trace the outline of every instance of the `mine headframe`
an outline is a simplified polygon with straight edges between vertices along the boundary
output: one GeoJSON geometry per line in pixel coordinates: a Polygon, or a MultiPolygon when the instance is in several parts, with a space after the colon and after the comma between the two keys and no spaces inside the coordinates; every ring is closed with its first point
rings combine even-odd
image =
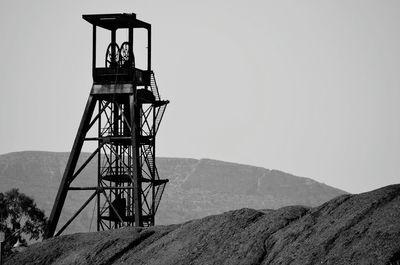
{"type": "Polygon", "coordinates": [[[83,15],[83,19],[93,25],[93,47],[92,70],[93,84],[78,130],[54,204],[50,217],[46,237],[56,236],[62,233],[93,199],[97,210],[97,230],[103,230],[128,226],[151,226],[155,224],[155,215],[168,179],[160,179],[155,163],[155,139],[167,105],[169,101],[161,100],[154,74],[151,68],[151,25],[136,18],[136,14],[107,14],[83,15]],[[87,200],[68,219],[61,227],[57,227],[67,195],[84,190],[88,195],[87,200]],[[147,69],[140,69],[135,65],[134,44],[134,30],[147,30],[147,69]],[[104,65],[98,66],[96,60],[97,56],[97,29],[110,33],[111,40],[106,49],[104,65]],[[88,187],[79,186],[73,181],[80,177],[82,172],[88,164],[96,162],[97,167],[97,176],[93,176],[93,185],[88,187]],[[94,151],[84,159],[80,158],[83,145],[88,142],[94,143],[94,151]],[[121,35],[126,38],[117,44],[117,34],[121,35]]]}

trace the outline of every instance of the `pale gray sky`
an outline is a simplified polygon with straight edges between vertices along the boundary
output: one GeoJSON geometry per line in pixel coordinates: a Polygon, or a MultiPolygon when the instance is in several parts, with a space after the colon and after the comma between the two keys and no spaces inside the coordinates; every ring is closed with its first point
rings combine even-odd
{"type": "Polygon", "coordinates": [[[176,1],[35,1],[1,0],[0,5],[0,48],[1,54],[0,103],[0,153],[29,150],[70,151],[91,85],[91,26],[80,17],[86,13],[135,12],[140,19],[153,24],[153,66],[162,96],[171,101],[160,129],[157,141],[157,155],[175,157],[210,158],[277,169],[316,180],[352,192],[360,192],[399,182],[400,170],[400,1],[376,0],[316,1],[176,1]]]}

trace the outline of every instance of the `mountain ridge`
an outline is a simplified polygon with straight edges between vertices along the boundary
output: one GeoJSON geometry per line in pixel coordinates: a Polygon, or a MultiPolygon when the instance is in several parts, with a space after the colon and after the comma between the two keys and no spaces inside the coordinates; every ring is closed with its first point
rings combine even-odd
{"type": "MultiPolygon", "coordinates": [[[[167,161],[182,160],[187,160],[199,163],[202,161],[207,161],[207,162],[223,164],[230,165],[239,165],[244,167],[259,168],[257,169],[268,170],[272,172],[276,171],[277,172],[282,173],[298,178],[306,180],[310,180],[314,182],[319,183],[323,185],[329,186],[340,191],[344,193],[350,193],[342,189],[331,186],[322,182],[319,182],[313,179],[308,177],[298,176],[281,170],[275,169],[269,169],[262,166],[259,166],[228,161],[215,159],[211,158],[196,158],[174,157],[158,157],[155,159],[159,159],[167,161]]],[[[68,158],[70,152],[64,151],[55,151],[33,150],[26,150],[22,151],[17,151],[0,154],[0,158],[3,156],[8,156],[24,154],[28,153],[39,154],[37,153],[51,155],[57,154],[62,156],[66,156],[68,158]]],[[[82,152],[83,156],[88,156],[92,153],[88,152],[82,152]]]]}
{"type": "MultiPolygon", "coordinates": [[[[156,217],[156,223],[161,224],[181,223],[189,220],[244,207],[257,209],[268,208],[275,209],[284,206],[296,204],[308,206],[316,206],[346,192],[315,181],[309,178],[299,177],[281,171],[211,159],[175,158],[157,158],[156,162],[161,178],[170,178],[156,217]]],[[[32,196],[41,208],[49,215],[69,154],[69,152],[29,151],[0,154],[0,193],[12,188],[18,188],[27,195],[32,196]]],[[[96,164],[92,161],[74,182],[75,186],[95,186],[97,173],[96,164]]],[[[88,231],[88,225],[92,219],[93,206],[89,205],[67,232],[88,231]]],[[[83,192],[75,192],[74,197],[70,195],[66,202],[64,210],[67,215],[71,215],[90,194],[83,192]]],[[[79,164],[83,162],[90,154],[82,152],[79,164]]],[[[61,216],[61,220],[65,221],[66,216],[61,216]]]]}

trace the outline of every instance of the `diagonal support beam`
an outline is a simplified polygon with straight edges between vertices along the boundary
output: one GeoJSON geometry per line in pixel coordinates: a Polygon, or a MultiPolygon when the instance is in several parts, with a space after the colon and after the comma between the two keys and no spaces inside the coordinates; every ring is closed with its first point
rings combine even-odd
{"type": "Polygon", "coordinates": [[[91,201],[97,194],[97,187],[96,190],[87,200],[78,210],[63,226],[55,235],[55,236],[59,236],[69,225],[80,213],[91,201]]]}
{"type": "Polygon", "coordinates": [[[58,223],[61,212],[67,195],[69,184],[73,175],[82,147],[86,134],[89,128],[90,121],[96,104],[96,101],[93,95],[89,95],[89,96],[78,130],[67,164],[58,192],[56,196],[52,211],[50,215],[47,230],[45,235],[45,239],[53,236],[58,223]]]}
{"type": "Polygon", "coordinates": [[[99,119],[101,115],[106,109],[110,103],[111,102],[106,102],[106,104],[103,104],[105,105],[101,108],[99,112],[93,119],[90,123],[89,126],[89,128],[91,128],[95,122],[99,119]]]}
{"type": "Polygon", "coordinates": [[[81,166],[70,178],[69,180],[69,184],[73,183],[72,182],[81,172],[92,159],[100,150],[104,144],[103,142],[89,157],[81,166]]]}

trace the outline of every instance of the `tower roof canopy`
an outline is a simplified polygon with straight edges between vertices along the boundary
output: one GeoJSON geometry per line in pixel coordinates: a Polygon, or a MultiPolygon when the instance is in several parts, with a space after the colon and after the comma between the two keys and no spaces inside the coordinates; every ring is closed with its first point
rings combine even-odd
{"type": "Polygon", "coordinates": [[[136,13],[127,14],[129,13],[121,13],[119,14],[99,14],[83,15],[82,18],[92,24],[109,30],[115,30],[119,28],[143,28],[150,29],[151,25],[147,23],[140,20],[136,19],[136,13]]]}

